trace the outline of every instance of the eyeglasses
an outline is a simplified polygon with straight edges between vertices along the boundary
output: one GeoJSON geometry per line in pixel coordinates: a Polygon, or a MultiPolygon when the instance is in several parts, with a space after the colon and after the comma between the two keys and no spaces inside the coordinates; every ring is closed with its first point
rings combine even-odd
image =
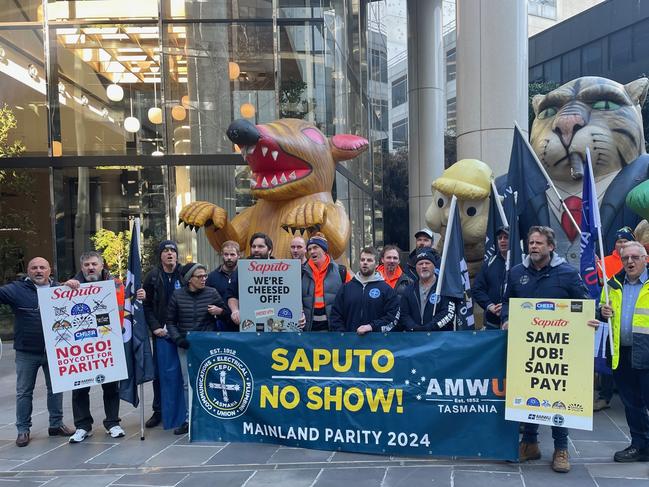
{"type": "Polygon", "coordinates": [[[621,259],[622,262],[631,261],[637,262],[641,260],[646,259],[646,256],[640,255],[631,255],[627,256],[622,256],[621,259]]]}
{"type": "Polygon", "coordinates": [[[194,278],[204,280],[204,279],[206,280],[208,276],[206,275],[208,274],[204,274],[200,275],[193,275],[192,278],[194,278]]]}

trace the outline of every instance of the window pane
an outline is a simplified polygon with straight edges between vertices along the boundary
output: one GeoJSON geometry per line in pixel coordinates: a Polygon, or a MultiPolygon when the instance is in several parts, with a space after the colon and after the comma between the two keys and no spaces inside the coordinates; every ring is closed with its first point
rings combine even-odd
{"type": "Polygon", "coordinates": [[[530,83],[535,82],[542,82],[544,81],[543,74],[543,65],[537,65],[531,68],[530,67],[529,75],[529,79],[530,83]]]}
{"type": "Polygon", "coordinates": [[[238,0],[160,0],[162,4],[163,19],[272,19],[273,15],[272,6],[272,0],[246,0],[245,2],[238,0]]]}
{"type": "Polygon", "coordinates": [[[599,40],[582,47],[582,73],[587,76],[592,75],[600,75],[602,71],[602,41],[599,40]]]}
{"type": "Polygon", "coordinates": [[[613,70],[625,66],[632,61],[632,49],[629,48],[632,44],[632,30],[628,28],[614,33],[609,36],[609,69],[613,70]]]}
{"type": "Polygon", "coordinates": [[[19,1],[3,1],[0,10],[0,22],[19,22],[42,21],[42,0],[21,0],[19,1]]]}
{"type": "Polygon", "coordinates": [[[557,57],[548,61],[543,64],[543,77],[545,82],[561,82],[561,58],[557,57]]]}
{"type": "Polygon", "coordinates": [[[632,26],[632,41],[633,59],[636,61],[644,60],[646,57],[647,47],[649,44],[649,20],[645,20],[632,26]]]}
{"type": "Polygon", "coordinates": [[[396,107],[407,102],[407,76],[403,76],[396,80],[392,84],[392,108],[396,107]]]}
{"type": "Polygon", "coordinates": [[[15,120],[15,128],[9,131],[7,143],[11,144],[15,141],[20,141],[24,149],[23,155],[46,155],[48,151],[47,134],[47,108],[45,70],[42,34],[42,30],[19,29],[0,30],[0,109],[6,104],[11,111],[15,120]]]}
{"type": "Polygon", "coordinates": [[[580,52],[578,49],[570,52],[561,56],[561,70],[562,76],[561,78],[564,83],[574,79],[580,76],[582,71],[581,72],[580,57],[580,52]]]}
{"type": "Polygon", "coordinates": [[[127,0],[66,0],[62,1],[58,0],[48,0],[47,13],[49,21],[66,20],[121,20],[126,18],[130,21],[137,19],[158,19],[158,0],[139,0],[135,1],[127,0]]]}
{"type": "Polygon", "coordinates": [[[333,88],[331,81],[331,68],[325,67],[324,60],[325,54],[324,49],[323,24],[307,24],[301,25],[280,26],[279,31],[280,49],[279,58],[280,62],[279,113],[280,118],[298,118],[308,120],[323,128],[326,124],[327,115],[326,110],[333,88]]]}
{"type": "Polygon", "coordinates": [[[166,31],[163,46],[165,65],[165,108],[170,151],[177,154],[233,153],[234,147],[224,134],[233,119],[245,118],[254,123],[263,123],[277,118],[277,106],[275,92],[272,24],[255,24],[204,23],[169,25],[166,31]]]}
{"type": "MultiPolygon", "coordinates": [[[[129,217],[140,216],[143,235],[143,268],[156,260],[151,254],[160,240],[166,238],[167,232],[166,212],[169,195],[165,194],[166,180],[164,167],[151,167],[126,166],[122,167],[107,167],[54,169],[54,199],[56,218],[56,241],[59,275],[60,279],[67,279],[78,271],[78,258],[83,251],[96,248],[91,239],[102,229],[118,234],[129,229],[129,217]]],[[[116,274],[123,272],[126,262],[120,267],[108,262],[109,269],[116,274]]]]}
{"type": "Polygon", "coordinates": [[[278,18],[322,18],[323,9],[328,7],[332,0],[278,0],[278,18]]]}
{"type": "Polygon", "coordinates": [[[158,29],[156,25],[103,24],[86,27],[54,27],[49,30],[56,47],[53,62],[55,66],[53,84],[58,87],[58,100],[53,98],[53,140],[61,140],[63,155],[124,154],[152,154],[155,150],[164,151],[162,140],[162,115],[152,116],[150,109],[160,108],[160,66],[158,29]]]}

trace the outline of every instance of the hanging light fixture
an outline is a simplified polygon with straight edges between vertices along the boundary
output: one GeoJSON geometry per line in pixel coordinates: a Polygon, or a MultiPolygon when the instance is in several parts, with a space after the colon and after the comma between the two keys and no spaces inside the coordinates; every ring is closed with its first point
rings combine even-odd
{"type": "Polygon", "coordinates": [[[108,99],[112,101],[117,102],[122,100],[124,96],[124,92],[122,87],[116,83],[110,85],[106,88],[106,92],[108,99]]]}
{"type": "Polygon", "coordinates": [[[181,104],[185,109],[189,109],[190,107],[190,102],[188,94],[181,97],[181,104]]]}
{"type": "Polygon", "coordinates": [[[229,78],[231,80],[235,80],[239,77],[240,73],[240,69],[239,65],[235,62],[230,61],[228,64],[229,78]]]}
{"type": "Polygon", "coordinates": [[[253,118],[255,115],[256,111],[254,105],[251,103],[247,102],[243,104],[242,104],[240,108],[240,114],[245,118],[253,118]]]}
{"type": "Polygon", "coordinates": [[[54,140],[52,143],[52,156],[55,157],[61,157],[62,155],[62,144],[60,141],[54,140]]]}
{"type": "Polygon", "coordinates": [[[181,105],[177,105],[172,108],[171,113],[172,118],[177,121],[181,121],[185,119],[186,117],[186,112],[185,108],[181,105]]]}
{"type": "Polygon", "coordinates": [[[152,156],[159,157],[164,155],[164,153],[158,149],[157,149],[151,153],[152,156]]]}
{"type": "Polygon", "coordinates": [[[132,86],[130,89],[130,111],[131,115],[124,120],[124,128],[127,132],[131,133],[135,133],[139,131],[141,126],[140,122],[137,118],[133,116],[133,105],[132,86]]]}
{"type": "Polygon", "coordinates": [[[150,122],[157,125],[162,123],[162,112],[161,108],[157,107],[157,97],[156,84],[158,83],[153,83],[154,93],[154,106],[148,110],[148,118],[150,122]]]}

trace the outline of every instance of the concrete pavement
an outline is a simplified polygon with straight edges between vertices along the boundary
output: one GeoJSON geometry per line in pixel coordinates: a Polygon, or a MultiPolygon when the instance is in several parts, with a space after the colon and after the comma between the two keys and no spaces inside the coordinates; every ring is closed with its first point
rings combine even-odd
{"type": "MultiPolygon", "coordinates": [[[[233,443],[187,443],[187,436],[178,437],[160,427],[146,431],[145,442],[139,439],[139,410],[124,402],[121,409],[122,425],[128,434],[125,438],[113,439],[106,435],[101,425],[103,414],[100,387],[93,388],[91,399],[95,421],[94,436],[80,444],[69,445],[66,438],[47,437],[48,421],[43,377],[40,373],[35,395],[31,444],[24,448],[15,447],[15,377],[14,354],[7,343],[0,364],[0,486],[96,487],[105,486],[186,486],[253,487],[271,485],[284,487],[397,486],[414,487],[428,485],[463,487],[501,486],[508,487],[547,487],[556,485],[612,487],[649,486],[649,463],[617,464],[612,461],[613,454],[630,443],[622,406],[616,396],[612,408],[595,414],[594,432],[571,430],[570,445],[572,471],[567,474],[556,474],[549,467],[553,450],[550,428],[540,427],[541,460],[521,465],[510,463],[442,458],[428,459],[357,454],[300,449],[267,444],[233,443]]],[[[72,428],[71,393],[64,395],[65,421],[72,428]]],[[[146,418],[150,416],[151,387],[145,386],[146,418]]]]}

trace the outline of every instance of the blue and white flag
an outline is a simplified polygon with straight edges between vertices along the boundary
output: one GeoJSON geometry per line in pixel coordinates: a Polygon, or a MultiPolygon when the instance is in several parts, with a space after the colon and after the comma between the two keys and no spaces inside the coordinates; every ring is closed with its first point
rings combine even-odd
{"type": "Polygon", "coordinates": [[[136,291],[141,288],[142,277],[141,272],[141,264],[139,250],[140,220],[136,217],[131,236],[128,263],[127,277],[125,288],[123,335],[125,353],[128,372],[128,378],[120,383],[120,398],[136,407],[140,404],[137,390],[137,386],[143,383],[154,379],[154,366],[147,326],[142,303],[136,299],[136,291]]]}
{"type": "Polygon", "coordinates": [[[473,308],[467,263],[464,254],[464,246],[459,212],[457,206],[457,198],[453,195],[445,238],[445,249],[442,258],[444,260],[443,275],[441,271],[439,278],[441,282],[438,294],[458,299],[457,329],[474,328],[473,308]]]}
{"type": "Polygon", "coordinates": [[[581,236],[580,245],[581,249],[580,270],[582,278],[588,289],[591,298],[598,300],[601,294],[601,287],[598,278],[596,256],[596,244],[598,236],[598,231],[601,227],[596,188],[591,165],[590,157],[587,157],[587,162],[584,166],[582,198],[581,236]]]}

